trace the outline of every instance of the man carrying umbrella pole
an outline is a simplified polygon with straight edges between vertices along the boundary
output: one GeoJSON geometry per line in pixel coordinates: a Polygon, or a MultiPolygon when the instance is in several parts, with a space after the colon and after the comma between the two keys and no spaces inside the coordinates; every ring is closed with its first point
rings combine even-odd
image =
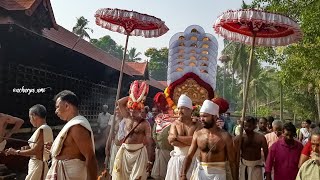
{"type": "Polygon", "coordinates": [[[151,171],[154,159],[154,149],[152,148],[152,144],[151,129],[150,125],[142,115],[142,111],[144,108],[144,101],[148,92],[148,84],[145,82],[134,81],[130,88],[130,96],[122,98],[118,102],[119,109],[121,113],[125,119],[125,128],[126,135],[122,142],[123,142],[119,149],[115,158],[112,174],[112,179],[116,180],[135,179],[146,180],[149,172],[151,171]]]}

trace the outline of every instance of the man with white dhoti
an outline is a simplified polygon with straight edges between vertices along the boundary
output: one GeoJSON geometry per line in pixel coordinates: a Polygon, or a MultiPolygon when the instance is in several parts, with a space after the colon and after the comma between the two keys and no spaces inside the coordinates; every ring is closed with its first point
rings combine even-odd
{"type": "Polygon", "coordinates": [[[263,180],[263,171],[264,163],[261,157],[261,149],[263,150],[263,154],[265,159],[267,158],[268,154],[268,147],[266,139],[264,135],[253,130],[256,128],[257,120],[253,117],[247,116],[244,120],[244,128],[245,132],[241,140],[240,136],[235,137],[235,146],[237,150],[241,152],[240,155],[240,180],[263,180]],[[239,148],[239,142],[242,141],[241,146],[239,148]]]}
{"type": "MultiPolygon", "coordinates": [[[[201,128],[200,122],[194,122],[191,117],[192,113],[193,106],[192,105],[192,101],[189,97],[183,94],[179,97],[177,105],[178,111],[178,120],[174,121],[171,125],[168,140],[171,145],[174,146],[174,150],[169,153],[171,157],[168,163],[166,178],[166,180],[176,180],[180,179],[180,171],[182,167],[183,162],[187,154],[192,141],[192,137],[195,131],[201,128]]],[[[191,175],[193,166],[192,164],[187,176],[189,178],[191,175]]]]}
{"type": "Polygon", "coordinates": [[[115,158],[113,167],[112,176],[112,180],[146,180],[149,172],[151,171],[152,165],[154,161],[154,149],[152,148],[152,144],[151,129],[150,125],[143,115],[145,112],[143,101],[147,95],[148,91],[148,86],[145,81],[134,81],[130,88],[130,96],[122,98],[118,101],[118,105],[119,109],[125,120],[124,123],[124,127],[126,135],[122,142],[123,142],[118,151],[115,158]],[[143,93],[136,94],[136,92],[141,92],[143,93]]]}
{"type": "Polygon", "coordinates": [[[30,156],[28,167],[28,174],[25,179],[28,180],[43,180],[46,176],[48,169],[48,162],[50,155],[48,152],[44,151],[44,143],[52,143],[53,139],[53,135],[52,130],[46,123],[46,113],[47,115],[46,108],[42,105],[38,104],[33,106],[29,110],[29,115],[30,121],[33,126],[37,128],[29,140],[29,146],[23,147],[19,150],[16,150],[10,147],[6,152],[7,154],[25,156],[30,156]]]}
{"type": "Polygon", "coordinates": [[[172,124],[173,118],[168,114],[161,113],[156,116],[155,120],[155,124],[153,130],[153,137],[156,144],[155,161],[152,171],[151,175],[154,179],[158,180],[162,180],[165,178],[167,171],[167,167],[170,157],[170,153],[173,149],[173,147],[169,144],[168,139],[170,127],[171,122],[172,124]]]}
{"type": "Polygon", "coordinates": [[[173,146],[170,145],[168,141],[169,132],[171,123],[176,119],[173,116],[173,114],[169,114],[168,109],[168,104],[165,97],[164,93],[158,92],[155,96],[153,100],[154,106],[152,109],[154,117],[155,117],[155,123],[153,127],[153,138],[155,142],[156,146],[155,153],[155,160],[152,171],[151,175],[153,179],[158,180],[164,180],[167,172],[167,168],[168,162],[170,159],[170,153],[173,149],[173,146]]]}
{"type": "Polygon", "coordinates": [[[188,154],[184,161],[183,167],[180,174],[181,180],[187,179],[187,172],[191,165],[192,159],[195,155],[195,154],[198,149],[200,153],[197,159],[197,163],[195,168],[190,179],[193,180],[227,180],[228,175],[229,175],[229,179],[236,178],[236,171],[235,156],[233,144],[231,135],[217,126],[216,121],[219,116],[219,106],[211,101],[209,100],[205,100],[200,110],[200,119],[203,125],[202,129],[194,133],[191,146],[189,150],[188,154]],[[232,173],[227,175],[229,168],[228,170],[230,164],[231,172],[232,173]]]}
{"type": "Polygon", "coordinates": [[[49,170],[46,177],[47,180],[97,180],[97,161],[95,155],[94,137],[92,131],[91,127],[87,119],[79,114],[78,108],[79,106],[79,101],[77,96],[72,92],[68,90],[64,90],[55,96],[56,106],[56,113],[59,118],[67,122],[58,135],[54,141],[50,150],[52,158],[52,165],[49,170]]]}

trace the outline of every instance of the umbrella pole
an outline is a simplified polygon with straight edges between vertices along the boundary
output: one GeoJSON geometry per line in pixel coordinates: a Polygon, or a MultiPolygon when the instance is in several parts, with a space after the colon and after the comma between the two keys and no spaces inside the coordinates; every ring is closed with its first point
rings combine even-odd
{"type": "Polygon", "coordinates": [[[243,106],[241,120],[240,132],[240,136],[239,147],[237,153],[237,158],[238,168],[240,164],[241,147],[243,134],[244,121],[246,112],[247,104],[247,98],[249,90],[249,84],[251,72],[253,58],[255,45],[256,35],[254,32],[253,37],[252,43],[249,60],[249,65],[245,84],[245,88],[243,92],[243,97],[244,95],[243,102],[243,106]]]}
{"type": "MultiPolygon", "coordinates": [[[[114,132],[115,118],[116,120],[116,113],[117,101],[119,100],[121,89],[122,82],[123,76],[123,71],[125,63],[127,49],[129,37],[130,36],[129,34],[131,33],[128,33],[126,37],[125,49],[124,49],[122,62],[120,72],[119,78],[117,91],[116,98],[114,106],[114,110],[111,126],[109,133],[110,132],[107,138],[110,139],[108,138],[112,138],[111,141],[112,142],[114,140],[112,135],[112,137],[109,136],[114,132]]],[[[111,148],[112,147],[108,147],[110,151],[111,148]]]]}

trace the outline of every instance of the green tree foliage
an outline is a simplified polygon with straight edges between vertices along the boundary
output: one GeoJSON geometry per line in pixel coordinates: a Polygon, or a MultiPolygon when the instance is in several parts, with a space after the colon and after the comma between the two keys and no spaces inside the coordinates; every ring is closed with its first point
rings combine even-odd
{"type": "Polygon", "coordinates": [[[89,22],[87,19],[82,16],[78,18],[77,17],[77,22],[75,26],[73,27],[72,32],[79,36],[81,38],[86,38],[90,39],[90,36],[87,31],[90,30],[92,34],[93,32],[93,30],[91,28],[87,27],[89,22]]]}
{"type": "Polygon", "coordinates": [[[254,0],[252,5],[265,9],[269,11],[286,15],[298,21],[303,33],[303,40],[299,43],[290,45],[286,47],[274,48],[268,48],[269,51],[266,51],[267,48],[261,49],[260,53],[258,57],[278,65],[281,69],[280,74],[281,81],[284,86],[285,105],[285,109],[301,118],[314,118],[319,117],[316,104],[317,99],[315,97],[319,96],[320,78],[319,80],[320,70],[320,50],[319,52],[320,44],[320,0],[297,0],[293,1],[281,0],[254,0]]]}
{"type": "Polygon", "coordinates": [[[146,50],[145,55],[146,57],[150,58],[149,65],[149,69],[151,77],[157,80],[159,80],[163,81],[167,80],[167,76],[168,60],[168,48],[164,47],[165,48],[158,49],[154,48],[150,48],[146,50]]]}
{"type": "Polygon", "coordinates": [[[117,43],[108,35],[107,35],[97,39],[91,39],[90,42],[101,49],[114,56],[118,58],[119,59],[123,59],[123,53],[124,49],[121,45],[117,45],[117,43]]]}

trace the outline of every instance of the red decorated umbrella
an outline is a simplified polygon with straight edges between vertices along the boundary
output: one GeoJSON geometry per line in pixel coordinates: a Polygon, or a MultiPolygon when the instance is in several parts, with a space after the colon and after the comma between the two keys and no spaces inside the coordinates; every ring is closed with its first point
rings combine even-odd
{"type": "MultiPolygon", "coordinates": [[[[215,31],[226,39],[246,44],[252,46],[250,54],[248,71],[246,81],[246,85],[244,91],[244,97],[242,115],[242,125],[240,131],[240,139],[242,138],[243,130],[242,131],[246,111],[247,101],[248,88],[250,79],[251,68],[252,64],[253,54],[255,46],[284,46],[289,44],[294,43],[302,39],[302,33],[299,26],[295,21],[288,17],[278,14],[267,12],[261,10],[247,9],[243,9],[245,10],[228,11],[219,16],[214,25],[215,31]]],[[[238,152],[238,157],[240,157],[239,154],[241,152],[238,152]]],[[[240,142],[240,148],[241,146],[241,140],[240,142]]]]}
{"type": "Polygon", "coordinates": [[[127,35],[126,37],[126,41],[120,73],[117,92],[116,101],[119,99],[120,92],[122,81],[124,64],[126,55],[129,36],[142,36],[146,38],[158,37],[164,34],[169,30],[164,21],[158,18],[146,14],[142,14],[134,11],[130,11],[118,9],[104,8],[96,11],[95,17],[96,19],[96,24],[104,28],[109,30],[127,35]]]}
{"type": "MultiPolygon", "coordinates": [[[[158,37],[164,34],[169,30],[164,21],[158,18],[146,14],[142,14],[134,11],[130,11],[118,9],[105,8],[97,10],[95,16],[96,20],[96,24],[106,29],[116,32],[121,33],[126,35],[126,41],[120,73],[117,92],[116,98],[116,102],[118,101],[120,94],[121,87],[123,74],[123,70],[125,61],[129,36],[142,36],[146,38],[158,37]]],[[[112,124],[111,131],[112,133],[113,125],[112,124]]],[[[114,115],[113,121],[116,119],[114,115]]],[[[115,116],[115,110],[114,113],[115,116]]],[[[116,108],[116,103],[115,106],[116,108]]]]}
{"type": "Polygon", "coordinates": [[[142,14],[134,11],[130,11],[118,9],[105,8],[103,9],[98,9],[95,15],[96,20],[96,24],[104,28],[112,31],[121,33],[127,35],[126,41],[120,73],[117,92],[116,101],[119,99],[120,92],[123,74],[123,71],[128,42],[129,36],[142,36],[146,38],[158,37],[164,34],[169,30],[164,21],[158,18],[146,14],[142,14]]]}

